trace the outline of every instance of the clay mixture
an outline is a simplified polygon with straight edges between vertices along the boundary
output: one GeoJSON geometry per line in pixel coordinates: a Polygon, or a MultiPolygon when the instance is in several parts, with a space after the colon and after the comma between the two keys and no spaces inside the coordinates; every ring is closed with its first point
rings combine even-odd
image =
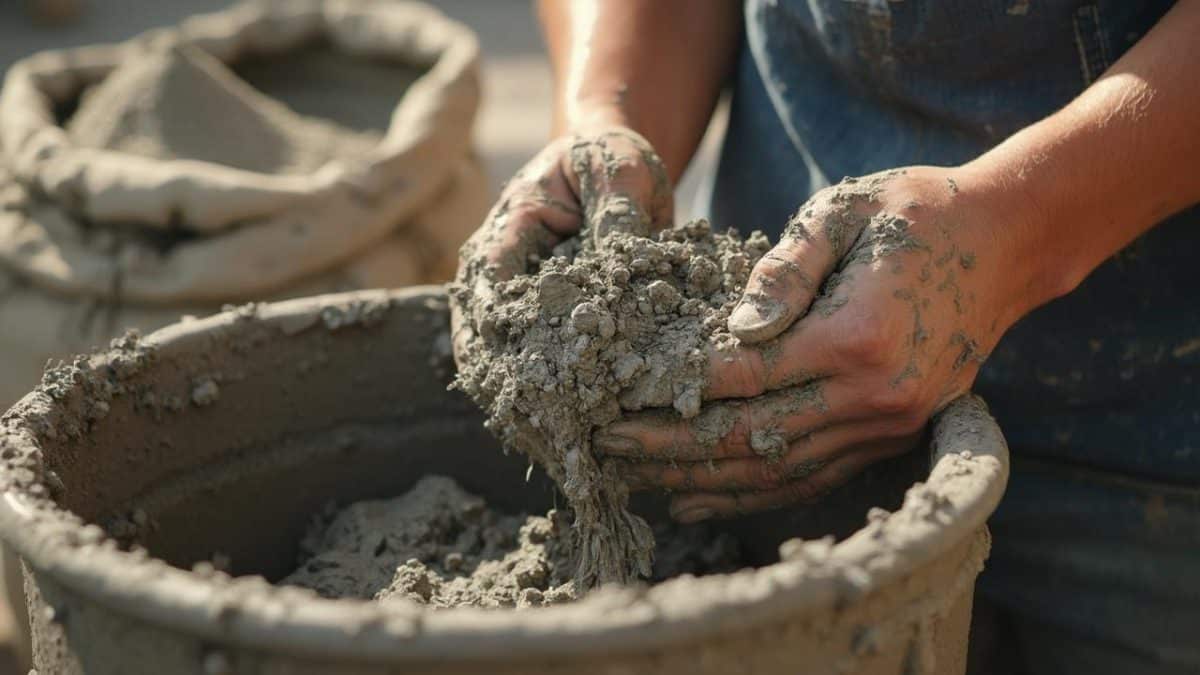
{"type": "MultiPolygon", "coordinates": [[[[552,510],[544,516],[504,515],[488,507],[482,498],[468,493],[448,477],[427,476],[405,495],[389,500],[359,502],[340,510],[331,506],[315,518],[301,544],[301,566],[281,583],[312,589],[324,597],[384,600],[401,598],[437,608],[472,606],[492,608],[541,606],[574,600],[579,592],[573,581],[571,523],[566,513],[552,510]]],[[[742,566],[739,545],[729,534],[715,534],[703,526],[661,525],[655,532],[659,540],[654,579],[662,579],[686,573],[699,574],[735,571],[742,566]]]]}
{"type": "MultiPolygon", "coordinates": [[[[623,410],[672,406],[685,419],[699,414],[708,348],[733,343],[725,325],[755,262],[770,248],[767,238],[758,232],[743,240],[735,231],[716,233],[702,220],[646,236],[647,223],[620,223],[635,212],[619,201],[594,210],[580,235],[557,246],[549,258],[533,262],[532,272],[492,284],[488,296],[481,295],[478,279],[490,273],[485,260],[466,249],[466,264],[451,297],[468,323],[467,342],[459,353],[460,371],[456,384],[488,412],[490,429],[500,437],[506,449],[524,452],[544,468],[562,489],[574,514],[574,580],[584,589],[606,582],[622,583],[651,576],[655,538],[645,520],[627,510],[628,491],[615,465],[602,463],[592,454],[592,432],[618,419],[623,410]]],[[[723,434],[714,428],[713,442],[723,434]]]]}

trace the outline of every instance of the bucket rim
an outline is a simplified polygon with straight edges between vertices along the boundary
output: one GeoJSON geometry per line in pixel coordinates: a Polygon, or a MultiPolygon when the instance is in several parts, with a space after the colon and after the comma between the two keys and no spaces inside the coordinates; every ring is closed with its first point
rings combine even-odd
{"type": "MultiPolygon", "coordinates": [[[[952,402],[933,419],[929,479],[910,488],[897,512],[872,511],[865,526],[842,541],[820,540],[784,545],[779,563],[728,574],[677,577],[651,587],[603,588],[573,603],[518,611],[460,608],[433,610],[410,603],[323,599],[304,589],[271,585],[260,577],[237,577],[182,570],[140,552],[121,551],[107,534],[57,504],[40,470],[42,448],[62,418],[81,414],[71,405],[78,383],[65,395],[50,396],[44,384],[18,402],[0,421],[0,536],[37,572],[93,602],[130,617],[221,644],[357,661],[388,662],[573,657],[658,648],[735,628],[740,631],[787,617],[819,612],[884,588],[982,533],[1005,488],[1009,469],[1008,446],[981,398],[968,394],[952,402]]],[[[268,323],[287,333],[318,323],[331,311],[363,316],[368,306],[373,321],[448,319],[445,290],[429,286],[393,291],[364,291],[311,297],[226,311],[208,318],[174,324],[141,339],[136,348],[154,354],[219,330],[233,335],[268,323]]],[[[974,547],[946,588],[974,580],[986,555],[986,544],[974,547]]],[[[116,351],[92,356],[85,364],[90,373],[112,375],[116,351]]]]}

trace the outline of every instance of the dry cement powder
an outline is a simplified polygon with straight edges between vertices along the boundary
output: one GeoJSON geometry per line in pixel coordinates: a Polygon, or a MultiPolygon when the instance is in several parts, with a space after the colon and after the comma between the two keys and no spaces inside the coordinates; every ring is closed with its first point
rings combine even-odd
{"type": "Polygon", "coordinates": [[[770,248],[761,232],[744,239],[734,232],[716,233],[702,220],[647,236],[633,235],[640,227],[624,227],[600,236],[586,226],[580,235],[555,248],[553,257],[534,262],[534,271],[494,285],[494,297],[477,297],[473,276],[489,274],[485,263],[465,248],[466,264],[451,297],[471,328],[456,385],[478,402],[489,415],[488,425],[508,449],[523,452],[542,465],[562,489],[573,512],[574,581],[583,589],[607,582],[625,583],[651,574],[654,547],[653,533],[644,520],[627,510],[628,492],[614,464],[601,464],[592,453],[591,436],[595,430],[618,419],[622,411],[671,405],[684,418],[699,413],[708,349],[734,341],[725,326],[755,262],[770,248]]]}
{"type": "MultiPolygon", "coordinates": [[[[552,511],[545,516],[503,515],[488,507],[483,499],[469,493],[448,477],[427,476],[408,492],[396,499],[358,502],[340,510],[331,507],[315,518],[301,545],[301,566],[281,583],[312,589],[324,597],[386,600],[399,597],[437,608],[468,606],[492,608],[540,606],[573,600],[578,594],[572,579],[570,521],[563,512],[552,511]]],[[[659,541],[655,578],[734,571],[742,566],[738,542],[727,534],[715,534],[704,526],[661,525],[656,531],[659,541]]]]}
{"type": "Polygon", "coordinates": [[[86,91],[66,128],[72,140],[81,147],[100,148],[162,160],[179,159],[201,160],[255,172],[278,174],[310,173],[332,159],[364,156],[380,141],[377,134],[356,132],[326,120],[302,116],[253,88],[215,58],[197,48],[177,46],[150,50],[138,58],[128,59],[102,82],[86,91]]]}

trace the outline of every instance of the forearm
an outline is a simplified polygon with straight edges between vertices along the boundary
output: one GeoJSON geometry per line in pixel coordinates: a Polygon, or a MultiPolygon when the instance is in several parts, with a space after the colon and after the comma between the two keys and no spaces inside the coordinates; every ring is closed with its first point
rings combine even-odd
{"type": "Polygon", "coordinates": [[[540,0],[539,9],[555,80],[555,135],[590,126],[616,124],[630,127],[647,138],[662,157],[673,181],[681,175],[702,137],[723,84],[734,62],[741,29],[740,3],[732,0],[621,0],[540,0]]]}
{"type": "Polygon", "coordinates": [[[1000,206],[1014,213],[1011,232],[1001,235],[1013,260],[1030,260],[1037,272],[1025,279],[1025,295],[1034,307],[1072,289],[1098,265],[1166,217],[1200,201],[1200,50],[1195,39],[1200,33],[1200,0],[1182,0],[1136,45],[1100,79],[1064,109],[1017,134],[967,166],[968,174],[1000,187],[996,194],[1007,195],[1011,202],[1000,206]]]}

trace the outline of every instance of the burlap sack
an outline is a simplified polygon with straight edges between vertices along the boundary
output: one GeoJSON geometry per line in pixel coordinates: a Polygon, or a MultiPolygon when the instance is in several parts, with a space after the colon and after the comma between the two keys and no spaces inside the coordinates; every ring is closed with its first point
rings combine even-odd
{"type": "Polygon", "coordinates": [[[150,330],[189,314],[206,314],[224,305],[364,287],[390,287],[447,279],[453,272],[458,245],[479,223],[488,205],[487,180],[471,148],[471,129],[479,100],[478,47],[472,32],[424,5],[383,0],[279,0],[244,4],[222,12],[190,18],[177,27],[149,32],[126,43],[40,53],[15,64],[6,76],[0,102],[0,409],[33,387],[46,361],[84,350],[130,328],[150,330]],[[207,161],[132,150],[127,130],[115,128],[142,113],[130,102],[114,120],[92,115],[90,135],[60,126],[62,111],[78,104],[81,117],[92,101],[78,102],[85,89],[101,103],[109,78],[141,78],[137,65],[175,50],[186,55],[185,65],[246,100],[251,122],[194,117],[210,135],[243,133],[250,142],[269,132],[315,139],[326,131],[278,105],[251,99],[262,95],[214,70],[246,59],[287,58],[315,45],[364,59],[421,69],[397,103],[385,133],[342,143],[344,151],[272,164],[248,155],[242,166],[289,167],[278,171],[240,169],[237,161],[207,161]]]}

